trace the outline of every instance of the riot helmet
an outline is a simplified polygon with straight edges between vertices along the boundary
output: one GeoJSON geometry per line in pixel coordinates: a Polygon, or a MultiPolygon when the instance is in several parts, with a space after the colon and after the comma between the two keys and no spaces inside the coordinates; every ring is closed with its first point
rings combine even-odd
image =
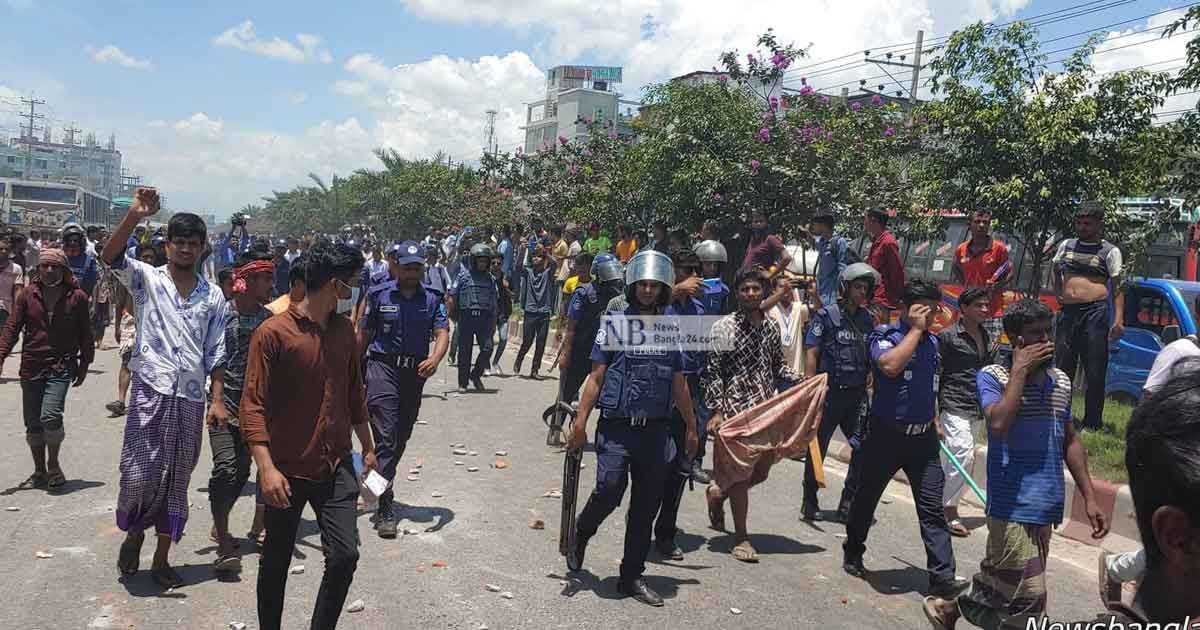
{"type": "Polygon", "coordinates": [[[645,250],[633,255],[625,269],[625,294],[630,304],[637,304],[634,292],[638,281],[655,281],[665,286],[660,293],[659,305],[665,305],[670,302],[671,290],[674,284],[674,267],[670,257],[663,253],[655,250],[645,250]]]}
{"type": "Polygon", "coordinates": [[[705,240],[695,245],[693,251],[699,258],[701,262],[715,262],[724,264],[728,262],[728,257],[726,249],[723,244],[715,240],[705,240]]]}
{"type": "Polygon", "coordinates": [[[880,281],[880,275],[870,264],[859,262],[847,266],[839,275],[839,286],[841,295],[844,296],[848,294],[850,285],[856,280],[866,278],[869,282],[868,295],[873,292],[874,288],[880,281]]]}

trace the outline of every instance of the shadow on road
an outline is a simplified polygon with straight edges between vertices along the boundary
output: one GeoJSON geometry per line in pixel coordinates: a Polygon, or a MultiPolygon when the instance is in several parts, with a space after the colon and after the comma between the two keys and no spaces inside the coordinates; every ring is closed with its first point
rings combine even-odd
{"type": "MultiPolygon", "coordinates": [[[[565,575],[547,574],[548,578],[567,582],[560,594],[565,597],[570,598],[583,591],[593,592],[598,598],[614,600],[628,598],[617,591],[618,576],[611,576],[601,579],[589,570],[585,569],[579,572],[571,572],[565,575]]],[[[676,597],[681,585],[700,585],[700,580],[690,579],[683,580],[665,576],[645,575],[644,578],[648,586],[665,599],[672,599],[676,597]]]]}
{"type": "Polygon", "coordinates": [[[922,569],[911,566],[907,566],[899,569],[870,570],[865,580],[877,593],[888,595],[899,595],[916,592],[923,592],[927,589],[929,582],[929,573],[922,569]]]}
{"type": "MultiPolygon", "coordinates": [[[[824,547],[802,543],[793,539],[773,534],[750,534],[750,541],[759,555],[784,554],[804,554],[824,552],[824,547]]],[[[717,553],[729,553],[734,545],[734,536],[730,534],[724,534],[708,539],[708,550],[717,553]]]]}
{"type": "Polygon", "coordinates": [[[418,523],[433,523],[423,531],[428,532],[437,532],[455,519],[455,513],[448,508],[433,506],[419,506],[405,505],[400,511],[400,519],[418,523]]]}
{"type": "Polygon", "coordinates": [[[182,586],[178,589],[166,590],[155,581],[148,569],[144,569],[132,576],[122,576],[119,581],[130,595],[136,597],[157,597],[173,599],[186,599],[188,595],[180,590],[209,581],[227,581],[240,582],[241,578],[236,575],[218,575],[213,569],[211,563],[178,565],[173,567],[182,579],[182,586]]]}
{"type": "Polygon", "coordinates": [[[30,491],[43,492],[50,495],[55,496],[67,495],[79,491],[105,486],[105,482],[82,480],[74,480],[68,479],[62,486],[51,489],[43,489],[10,487],[0,492],[0,496],[9,496],[21,491],[30,491]]]}

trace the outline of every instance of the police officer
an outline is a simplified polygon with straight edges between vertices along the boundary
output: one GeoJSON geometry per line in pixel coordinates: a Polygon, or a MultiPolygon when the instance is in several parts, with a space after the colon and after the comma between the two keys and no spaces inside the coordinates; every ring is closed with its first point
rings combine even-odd
{"type": "Polygon", "coordinates": [[[618,259],[610,254],[599,254],[593,261],[591,273],[594,280],[577,288],[571,296],[567,313],[567,328],[561,345],[562,349],[559,364],[563,401],[569,403],[575,400],[591,368],[591,351],[601,324],[602,317],[612,299],[622,294],[624,289],[623,268],[618,259]]]}
{"type": "MultiPolygon", "coordinates": [[[[448,346],[448,321],[441,293],[421,283],[424,270],[424,255],[416,241],[406,241],[398,246],[394,257],[395,279],[380,283],[367,292],[364,337],[368,343],[366,378],[368,407],[376,448],[379,473],[391,482],[417,419],[424,385],[446,353],[448,346]],[[430,337],[434,339],[434,353],[429,353],[430,337]]],[[[390,486],[379,499],[375,526],[380,538],[395,538],[397,531],[397,519],[393,507],[393,493],[390,486]]]]}
{"type": "MultiPolygon", "coordinates": [[[[672,560],[683,560],[684,554],[675,542],[677,531],[677,517],[686,482],[700,465],[703,455],[704,441],[699,441],[695,458],[686,458],[685,449],[686,429],[681,411],[677,407],[672,410],[671,435],[677,455],[666,476],[662,501],[654,527],[655,547],[663,557],[672,560]]],[[[681,355],[682,369],[692,400],[693,412],[697,419],[696,428],[697,436],[706,435],[706,427],[702,426],[706,418],[703,409],[699,376],[707,361],[707,353],[702,350],[683,350],[681,355]]],[[[698,277],[701,271],[701,262],[696,253],[686,249],[676,250],[672,257],[675,274],[675,286],[679,288],[687,279],[698,277]]],[[[676,293],[664,313],[682,320],[705,316],[705,306],[700,300],[686,293],[676,293]]],[[[695,330],[696,326],[680,320],[680,330],[686,332],[695,330]]]]}
{"type": "Polygon", "coordinates": [[[476,243],[470,247],[467,264],[461,267],[447,301],[449,315],[458,321],[459,341],[457,362],[459,393],[465,393],[469,381],[476,391],[483,391],[482,374],[488,366],[493,347],[493,336],[498,306],[498,296],[494,279],[490,272],[490,266],[494,253],[491,247],[483,243],[476,243]],[[473,367],[470,360],[476,341],[480,347],[480,352],[473,367]]]}
{"type": "MultiPolygon", "coordinates": [[[[839,426],[850,443],[854,453],[834,521],[845,523],[858,480],[860,463],[857,453],[862,440],[861,427],[867,399],[866,387],[870,368],[865,336],[873,329],[873,318],[864,306],[872,295],[879,276],[873,268],[864,263],[855,263],[842,271],[839,277],[841,299],[816,311],[806,339],[805,374],[810,375],[822,372],[828,374],[828,388],[818,438],[821,452],[825,453],[834,432],[839,426]]],[[[803,492],[802,517],[805,521],[821,520],[812,458],[806,458],[803,492]]]]}
{"type": "Polygon", "coordinates": [[[939,356],[937,338],[928,330],[940,305],[941,292],[938,286],[921,280],[913,280],[905,285],[902,302],[904,308],[899,324],[881,326],[868,336],[868,346],[873,368],[874,389],[867,433],[857,456],[861,461],[861,481],[849,511],[842,569],[854,577],[863,577],[867,574],[862,562],[867,535],[880,497],[895,473],[904,470],[911,488],[927,557],[927,568],[930,574],[929,594],[947,599],[955,597],[970,584],[966,579],[955,577],[955,563],[948,524],[942,509],[944,478],[939,455],[939,431],[935,410],[939,356]]]}
{"type": "Polygon", "coordinates": [[[625,274],[628,307],[601,330],[592,351],[593,368],[582,390],[579,411],[568,440],[567,449],[580,451],[587,441],[586,424],[593,406],[602,409],[595,436],[597,460],[596,487],[577,520],[576,545],[568,551],[567,562],[570,571],[582,570],[587,544],[602,522],[620,504],[630,477],[633,485],[626,523],[624,551],[617,591],[652,606],[661,606],[664,600],[647,585],[642,577],[651,539],[652,522],[661,499],[666,475],[675,450],[670,438],[671,403],[679,407],[687,428],[685,452],[690,460],[698,445],[693,410],[678,345],[666,348],[647,345],[633,346],[634,337],[625,333],[621,321],[631,318],[661,315],[668,304],[674,275],[670,258],[660,252],[650,250],[637,253],[630,261],[625,274]],[[610,330],[625,338],[608,341],[610,330]]]}
{"type": "Polygon", "coordinates": [[[694,250],[701,263],[701,277],[704,283],[704,294],[699,298],[704,305],[705,313],[711,316],[722,316],[732,312],[731,291],[721,277],[728,260],[726,249],[723,244],[716,240],[705,240],[695,245],[694,250]]]}

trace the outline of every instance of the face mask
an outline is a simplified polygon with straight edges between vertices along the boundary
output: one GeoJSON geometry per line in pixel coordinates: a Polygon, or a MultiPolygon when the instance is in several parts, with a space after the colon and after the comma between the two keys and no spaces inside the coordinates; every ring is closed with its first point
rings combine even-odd
{"type": "Polygon", "coordinates": [[[359,288],[354,286],[351,290],[351,296],[345,299],[339,298],[337,304],[337,313],[349,313],[358,300],[359,288]]]}

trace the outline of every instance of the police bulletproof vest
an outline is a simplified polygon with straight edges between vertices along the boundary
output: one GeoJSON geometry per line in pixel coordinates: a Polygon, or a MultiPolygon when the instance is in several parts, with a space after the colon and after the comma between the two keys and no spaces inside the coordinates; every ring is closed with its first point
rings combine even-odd
{"type": "MultiPolygon", "coordinates": [[[[606,415],[618,417],[630,417],[641,416],[655,418],[663,418],[669,416],[671,403],[671,387],[675,369],[672,354],[664,350],[639,349],[632,353],[621,351],[612,353],[612,360],[605,373],[605,378],[598,400],[598,406],[606,411],[606,415]]],[[[600,335],[609,334],[605,329],[600,335]]]]}
{"type": "Polygon", "coordinates": [[[594,290],[587,290],[579,318],[576,324],[576,331],[573,339],[572,356],[576,356],[576,353],[590,354],[591,349],[595,342],[607,304],[598,291],[594,290]]]}
{"type": "Polygon", "coordinates": [[[865,336],[867,331],[859,330],[851,317],[844,317],[836,303],[824,308],[833,326],[832,337],[832,355],[834,359],[834,365],[823,365],[822,368],[834,383],[841,385],[860,385],[866,382],[868,370],[868,354],[865,336]]]}
{"type": "Polygon", "coordinates": [[[1108,242],[1090,243],[1083,242],[1076,238],[1072,238],[1065,242],[1062,259],[1059,264],[1064,272],[1076,275],[1094,276],[1105,280],[1111,276],[1108,264],[1108,256],[1115,246],[1108,242]]]}
{"type": "Polygon", "coordinates": [[[477,271],[472,269],[468,272],[466,281],[459,286],[458,290],[459,310],[483,310],[491,312],[495,312],[497,305],[497,296],[494,278],[490,273],[477,271]]]}

